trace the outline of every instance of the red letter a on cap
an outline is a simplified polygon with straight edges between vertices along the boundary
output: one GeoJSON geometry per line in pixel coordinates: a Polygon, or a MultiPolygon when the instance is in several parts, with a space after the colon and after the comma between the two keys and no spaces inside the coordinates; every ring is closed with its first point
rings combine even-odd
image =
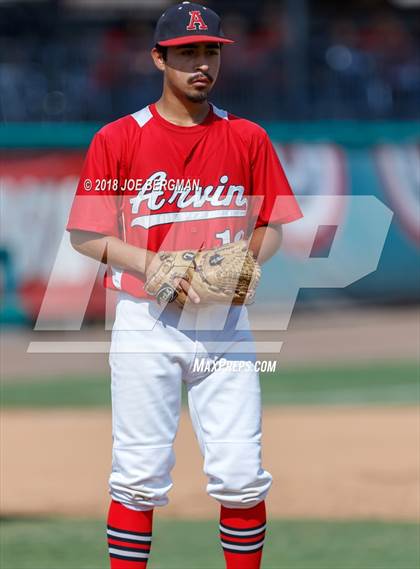
{"type": "Polygon", "coordinates": [[[200,11],[196,10],[189,12],[190,16],[190,20],[188,26],[185,28],[189,31],[193,31],[197,30],[197,24],[198,26],[198,30],[206,30],[209,28],[208,27],[204,22],[200,11]]]}

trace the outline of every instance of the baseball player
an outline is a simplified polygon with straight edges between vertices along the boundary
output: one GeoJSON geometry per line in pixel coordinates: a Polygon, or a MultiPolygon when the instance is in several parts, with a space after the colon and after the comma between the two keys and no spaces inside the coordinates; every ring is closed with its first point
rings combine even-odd
{"type": "Polygon", "coordinates": [[[78,252],[108,264],[104,285],[119,292],[110,353],[113,426],[113,461],[109,484],[111,497],[107,530],[111,569],[138,569],[146,567],[151,549],[153,508],[167,504],[174,461],[173,444],[179,422],[182,382],[187,386],[190,416],[204,459],[208,494],[220,503],[220,536],[227,568],[254,569],[260,567],[266,526],[265,500],[273,477],[261,466],[261,411],[259,379],[255,367],[242,365],[256,361],[246,305],[254,296],[260,265],[272,256],[281,244],[281,225],[302,216],[267,133],[256,124],[223,111],[208,101],[208,95],[218,76],[223,45],[234,43],[222,33],[219,16],[208,8],[188,1],[169,7],[157,22],[151,57],[164,78],[161,99],[100,129],[91,142],[68,222],[72,245],[78,252]],[[195,364],[200,360],[207,364],[199,369],[195,364]]]}

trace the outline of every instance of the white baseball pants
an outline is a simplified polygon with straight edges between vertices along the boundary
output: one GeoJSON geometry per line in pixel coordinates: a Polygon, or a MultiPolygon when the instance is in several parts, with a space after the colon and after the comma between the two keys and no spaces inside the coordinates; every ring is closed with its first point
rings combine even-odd
{"type": "Polygon", "coordinates": [[[118,301],[110,354],[113,425],[113,462],[109,485],[112,498],[132,509],[145,510],[168,503],[167,495],[172,486],[170,474],[175,462],[173,447],[180,415],[182,381],[187,385],[189,408],[193,426],[204,458],[204,471],[208,478],[207,493],[225,506],[235,508],[250,508],[265,498],[271,484],[271,475],[261,467],[261,409],[259,377],[253,368],[239,372],[221,368],[210,370],[194,368],[200,359],[210,364],[224,357],[227,361],[254,361],[253,341],[249,326],[246,308],[236,306],[229,309],[217,307],[201,307],[182,312],[183,331],[178,321],[182,311],[175,305],[168,305],[162,315],[156,303],[121,294],[118,301]],[[220,310],[228,312],[224,330],[215,330],[220,310]],[[251,353],[239,353],[246,345],[251,346],[251,353]]]}

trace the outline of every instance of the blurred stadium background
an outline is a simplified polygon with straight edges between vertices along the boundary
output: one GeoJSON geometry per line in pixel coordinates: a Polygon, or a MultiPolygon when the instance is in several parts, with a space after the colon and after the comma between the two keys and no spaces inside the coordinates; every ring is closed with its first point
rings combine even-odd
{"type": "MultiPolygon", "coordinates": [[[[266,265],[258,305],[252,315],[261,339],[284,341],[277,372],[262,377],[265,412],[265,462],[277,480],[269,506],[274,520],[266,548],[264,567],[275,569],[411,569],[419,567],[419,424],[420,160],[420,0],[356,0],[341,5],[329,0],[221,1],[203,2],[223,15],[225,33],[238,41],[223,51],[221,76],[211,98],[217,106],[261,123],[270,134],[306,215],[321,227],[310,256],[327,259],[339,225],[342,250],[360,257],[377,233],[375,214],[369,224],[344,200],[320,210],[315,196],[374,196],[394,213],[377,270],[349,286],[301,289],[291,322],[280,325],[279,282],[289,290],[306,279],[302,251],[310,236],[307,225],[297,223],[288,236],[285,251],[266,265]]],[[[104,324],[105,295],[97,278],[80,333],[73,317],[92,278],[88,264],[69,249],[64,228],[83,157],[92,136],[104,123],[137,110],[160,97],[161,78],[149,58],[154,21],[171,2],[164,0],[0,0],[0,129],[1,237],[0,241],[2,458],[0,485],[2,516],[0,563],[2,569],[97,569],[107,566],[103,528],[107,503],[106,482],[110,461],[110,406],[106,353],[27,353],[29,341],[85,341],[88,352],[93,341],[110,339],[104,324]],[[53,267],[54,281],[49,288],[52,309],[42,332],[33,330],[53,267]]],[[[222,568],[215,522],[218,508],[206,499],[198,450],[183,416],[171,506],[159,514],[151,568],[222,568]],[[185,558],[183,536],[188,535],[189,556],[185,558]]],[[[339,282],[342,266],[328,267],[330,283],[339,282]]]]}

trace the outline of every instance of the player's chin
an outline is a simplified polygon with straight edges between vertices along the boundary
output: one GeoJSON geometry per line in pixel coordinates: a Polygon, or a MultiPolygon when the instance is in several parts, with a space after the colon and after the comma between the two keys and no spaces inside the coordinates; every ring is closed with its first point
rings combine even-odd
{"type": "Polygon", "coordinates": [[[186,97],[189,101],[194,102],[202,102],[207,100],[208,94],[208,90],[204,90],[206,91],[197,91],[193,92],[189,91],[186,93],[186,97]]]}
{"type": "Polygon", "coordinates": [[[201,102],[206,100],[211,86],[209,85],[201,86],[193,86],[187,90],[186,95],[189,100],[195,102],[201,102]]]}

